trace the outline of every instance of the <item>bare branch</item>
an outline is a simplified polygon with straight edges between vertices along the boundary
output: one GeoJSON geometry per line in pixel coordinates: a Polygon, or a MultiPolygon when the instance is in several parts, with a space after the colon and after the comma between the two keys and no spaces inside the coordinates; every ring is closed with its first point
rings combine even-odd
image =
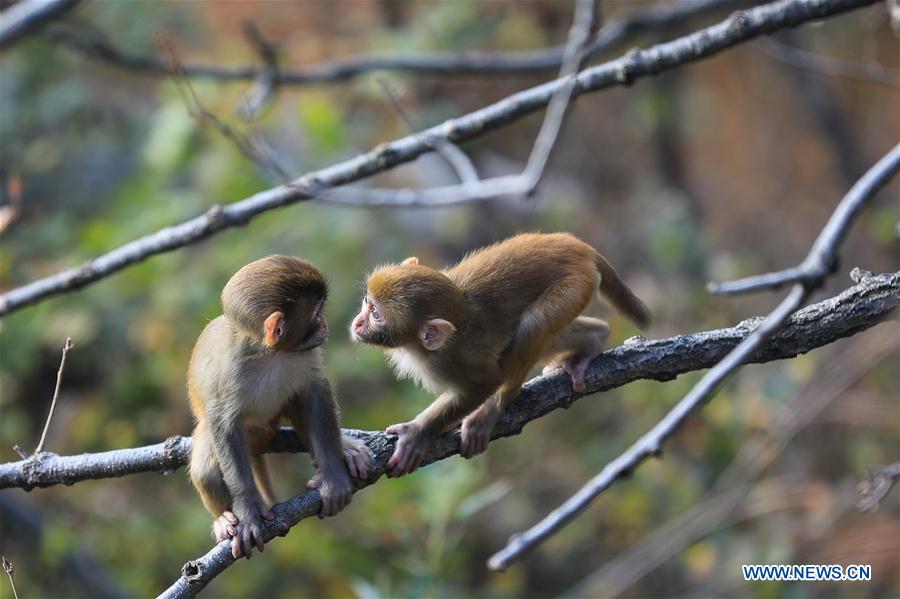
{"type": "MultiPolygon", "coordinates": [[[[461,182],[466,183],[476,183],[479,179],[477,171],[469,158],[459,147],[440,137],[435,137],[434,142],[434,148],[455,171],[461,182]]],[[[416,127],[399,98],[395,94],[386,80],[378,77],[377,81],[395,110],[411,132],[416,132],[416,127]]]]}
{"type": "Polygon", "coordinates": [[[819,287],[826,277],[834,271],[838,263],[838,247],[845,237],[850,227],[864,204],[900,170],[900,144],[898,144],[875,165],[852,187],[832,214],[802,264],[785,270],[751,277],[728,283],[710,284],[708,289],[714,294],[735,294],[756,291],[762,289],[776,289],[787,284],[799,283],[811,290],[819,287]]]}
{"type": "Polygon", "coordinates": [[[67,357],[69,352],[74,348],[71,338],[67,337],[62,353],[60,364],[58,371],[54,392],[50,408],[40,440],[34,454],[42,453],[46,438],[54,413],[58,398],[67,357]]]}
{"type": "Polygon", "coordinates": [[[245,37],[260,57],[263,63],[263,67],[250,90],[246,94],[240,113],[247,120],[255,119],[274,98],[281,81],[278,62],[279,50],[278,45],[266,39],[253,22],[247,22],[243,29],[245,37]]]}
{"type": "MultiPolygon", "coordinates": [[[[542,73],[560,68],[563,61],[564,46],[520,52],[492,52],[389,54],[366,55],[340,61],[328,62],[299,69],[279,69],[278,85],[304,85],[322,83],[338,83],[376,71],[396,71],[429,76],[486,76],[542,73]]],[[[694,19],[708,17],[757,3],[763,0],[693,0],[640,11],[612,22],[592,40],[585,57],[592,58],[623,43],[627,39],[646,33],[664,34],[694,19]]],[[[58,30],[51,33],[53,40],[79,53],[117,68],[152,76],[167,76],[165,62],[151,56],[130,55],[97,35],[88,36],[68,30],[58,30]]],[[[185,65],[185,75],[191,78],[209,79],[222,82],[258,80],[267,68],[252,66],[226,67],[211,65],[185,65]]]]}
{"type": "MultiPolygon", "coordinates": [[[[563,82],[553,93],[540,129],[532,148],[528,162],[521,173],[511,176],[504,176],[483,180],[461,177],[462,184],[422,190],[404,189],[350,189],[322,190],[316,195],[316,199],[342,204],[361,205],[383,205],[387,203],[396,203],[400,197],[406,206],[429,206],[457,204],[488,199],[506,195],[532,195],[539,183],[559,134],[577,82],[576,75],[580,67],[591,30],[594,24],[594,0],[576,0],[575,11],[558,80],[563,82]]],[[[440,138],[436,138],[436,147],[440,149],[440,138]]]]}
{"type": "MultiPolygon", "coordinates": [[[[323,189],[353,182],[410,161],[433,149],[435,136],[456,143],[482,135],[489,131],[508,124],[547,105],[566,80],[556,80],[515,94],[489,106],[420,132],[383,145],[355,158],[305,175],[289,184],[263,191],[225,207],[214,206],[206,214],[138,239],[78,266],[16,288],[0,296],[0,317],[53,296],[79,289],[149,257],[195,243],[228,228],[243,225],[261,213],[310,198],[323,189]]],[[[620,58],[583,70],[578,76],[572,95],[576,96],[619,85],[628,85],[639,79],[711,56],[740,43],[782,28],[792,27],[872,4],[878,0],[781,0],[774,3],[735,13],[725,21],[681,38],[642,50],[635,50],[620,58]]],[[[408,205],[385,200],[384,204],[408,205]]]]}
{"type": "Polygon", "coordinates": [[[763,38],[755,43],[766,55],[795,67],[828,76],[880,84],[892,87],[900,87],[900,71],[885,66],[877,63],[865,63],[852,61],[835,57],[826,56],[812,52],[768,38],[763,38]]]}
{"type": "Polygon", "coordinates": [[[792,313],[800,307],[828,274],[834,271],[837,260],[837,249],[861,209],[900,168],[900,143],[863,175],[842,199],[817,239],[805,262],[811,273],[819,273],[793,285],[787,296],[755,329],[752,333],[711,369],[669,413],[649,431],[587,483],[574,495],[525,532],[512,536],[506,547],[489,558],[488,567],[493,570],[503,569],[554,534],[588,507],[594,499],[618,480],[629,474],[648,458],[660,455],[664,443],[696,411],[711,397],[728,376],[748,360],[766,340],[782,327],[792,313]]]}
{"type": "Polygon", "coordinates": [[[558,79],[564,82],[555,92],[547,107],[546,113],[525,169],[522,174],[527,186],[527,195],[534,192],[544,172],[551,153],[559,134],[577,82],[576,76],[584,59],[591,30],[600,15],[595,15],[594,0],[577,0],[573,20],[563,58],[558,79]]]}
{"type": "Polygon", "coordinates": [[[25,37],[34,33],[72,9],[79,4],[80,0],[22,0],[0,13],[0,50],[6,49],[25,37]]]}
{"type": "Polygon", "coordinates": [[[900,462],[880,467],[868,473],[866,477],[859,483],[858,488],[859,498],[858,496],[857,507],[862,511],[874,512],[878,509],[881,501],[887,494],[897,479],[900,478],[900,462]]]}
{"type": "MultiPolygon", "coordinates": [[[[187,463],[191,447],[190,437],[172,436],[164,442],[143,447],[69,456],[60,456],[50,452],[26,456],[20,461],[0,465],[0,489],[17,487],[29,491],[33,489],[54,486],[59,484],[70,485],[80,481],[102,479],[146,472],[168,474],[187,463]]],[[[307,452],[306,448],[290,428],[279,430],[267,452],[292,453],[307,452]]],[[[344,430],[349,434],[356,434],[351,430],[344,430]]]]}

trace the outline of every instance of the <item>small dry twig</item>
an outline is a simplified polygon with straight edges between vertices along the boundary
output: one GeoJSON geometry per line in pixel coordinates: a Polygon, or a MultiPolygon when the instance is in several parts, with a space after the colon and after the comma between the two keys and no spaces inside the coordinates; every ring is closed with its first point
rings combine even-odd
{"type": "Polygon", "coordinates": [[[4,570],[8,575],[13,594],[15,599],[19,599],[13,577],[14,567],[12,561],[5,556],[0,556],[0,561],[4,570]]]}
{"type": "Polygon", "coordinates": [[[34,453],[37,454],[41,453],[43,450],[47,434],[53,417],[59,394],[63,374],[68,353],[75,347],[71,338],[67,337],[62,353],[60,364],[57,375],[56,383],[49,413],[38,445],[34,453]]]}
{"type": "Polygon", "coordinates": [[[890,68],[878,63],[865,63],[819,54],[769,38],[762,38],[755,43],[766,55],[774,59],[798,68],[822,75],[879,84],[896,88],[900,86],[900,71],[890,68]]]}
{"type": "Polygon", "coordinates": [[[250,45],[259,55],[262,61],[263,65],[251,88],[247,92],[239,113],[245,120],[254,120],[275,97],[280,85],[280,78],[278,61],[280,48],[278,44],[265,38],[254,22],[245,22],[243,29],[244,35],[250,45]]]}

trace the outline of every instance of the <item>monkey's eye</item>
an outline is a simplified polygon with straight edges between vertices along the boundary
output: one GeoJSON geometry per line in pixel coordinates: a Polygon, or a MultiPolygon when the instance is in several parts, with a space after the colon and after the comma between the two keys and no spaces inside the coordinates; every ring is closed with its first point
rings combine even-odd
{"type": "Polygon", "coordinates": [[[375,321],[380,321],[381,317],[377,309],[374,304],[370,304],[370,311],[372,316],[375,321]]]}

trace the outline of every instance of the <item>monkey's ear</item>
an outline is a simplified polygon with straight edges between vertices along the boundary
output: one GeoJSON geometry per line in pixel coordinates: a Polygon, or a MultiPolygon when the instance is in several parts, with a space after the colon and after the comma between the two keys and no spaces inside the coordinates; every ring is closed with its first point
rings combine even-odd
{"type": "Polygon", "coordinates": [[[264,328],[265,332],[264,341],[265,345],[271,347],[277,344],[283,335],[285,326],[283,313],[280,311],[275,311],[268,316],[264,322],[264,328]]]}
{"type": "Polygon", "coordinates": [[[420,329],[418,335],[422,345],[427,351],[434,351],[441,348],[455,331],[456,327],[449,321],[442,319],[430,319],[420,329]]]}
{"type": "Polygon", "coordinates": [[[402,261],[401,265],[418,265],[419,261],[417,257],[413,256],[409,257],[402,261]]]}

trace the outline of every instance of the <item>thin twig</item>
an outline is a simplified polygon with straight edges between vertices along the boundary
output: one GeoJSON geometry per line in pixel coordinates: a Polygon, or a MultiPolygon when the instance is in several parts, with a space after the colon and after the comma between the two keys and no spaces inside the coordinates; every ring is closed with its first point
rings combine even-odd
{"type": "MultiPolygon", "coordinates": [[[[433,141],[435,149],[455,171],[461,182],[466,183],[475,183],[479,181],[478,173],[468,156],[457,146],[441,137],[435,137],[433,141]]],[[[405,123],[410,132],[414,133],[417,129],[405,108],[386,80],[379,77],[377,82],[387,97],[395,111],[405,123]]]]}
{"type": "MultiPolygon", "coordinates": [[[[306,189],[316,200],[340,204],[361,205],[383,205],[388,202],[397,205],[398,198],[403,198],[404,205],[447,205],[489,199],[506,195],[520,195],[529,196],[533,194],[542,176],[551,152],[559,134],[576,82],[576,77],[594,21],[594,0],[576,0],[575,11],[562,66],[558,80],[563,83],[554,91],[527,164],[518,175],[479,180],[473,166],[460,161],[464,156],[461,151],[447,153],[449,141],[437,135],[429,140],[435,149],[458,169],[462,184],[426,189],[327,189],[314,186],[306,189]],[[449,199],[438,199],[437,194],[449,199]]],[[[409,126],[413,125],[405,116],[405,112],[388,88],[384,89],[409,126]]]]}
{"type": "Polygon", "coordinates": [[[558,79],[565,82],[555,92],[547,108],[545,116],[522,176],[527,183],[526,195],[533,194],[544,172],[551,153],[560,132],[577,81],[576,75],[584,59],[591,30],[599,20],[599,15],[595,13],[594,0],[577,0],[575,11],[566,46],[558,79]]]}
{"type": "Polygon", "coordinates": [[[771,38],[762,38],[755,43],[767,56],[801,69],[828,76],[879,84],[892,87],[900,87],[900,71],[885,66],[877,63],[863,63],[819,54],[777,41],[771,38]]]}
{"type": "Polygon", "coordinates": [[[726,378],[749,359],[766,340],[779,330],[793,312],[798,309],[821,283],[834,269],[838,247],[861,209],[900,168],[900,144],[874,165],[850,190],[839,203],[814,244],[805,262],[811,272],[817,267],[818,278],[810,277],[794,284],[789,293],[747,338],[712,368],[666,416],[649,431],[587,483],[574,495],[525,532],[513,536],[505,547],[489,559],[488,567],[493,570],[502,570],[554,534],[588,507],[595,498],[621,478],[628,475],[649,457],[659,456],[666,440],[672,436],[697,409],[708,401],[726,378]]]}
{"type": "Polygon", "coordinates": [[[231,142],[246,159],[267,171],[270,176],[283,184],[290,181],[290,176],[283,170],[277,162],[264,159],[258,150],[248,138],[217,117],[214,113],[208,110],[198,97],[190,81],[185,75],[182,66],[170,41],[164,38],[159,41],[165,60],[170,69],[170,73],[177,90],[191,117],[195,119],[201,126],[208,125],[215,129],[218,133],[231,142]]]}
{"type": "Polygon", "coordinates": [[[878,510],[881,501],[887,494],[897,479],[900,478],[900,462],[880,467],[870,471],[864,479],[858,484],[858,496],[857,506],[859,510],[873,512],[878,510]]]}
{"type": "Polygon", "coordinates": [[[279,46],[265,38],[253,22],[246,22],[243,28],[244,34],[249,43],[259,55],[263,63],[263,67],[246,95],[240,111],[241,116],[247,120],[254,120],[270,102],[274,99],[281,80],[278,61],[279,53],[279,46]]]}
{"type": "Polygon", "coordinates": [[[13,563],[5,556],[0,556],[0,561],[5,572],[7,573],[10,583],[14,597],[14,599],[18,599],[18,596],[16,588],[13,577],[14,567],[13,563]]]}
{"type": "Polygon", "coordinates": [[[765,274],[725,283],[713,283],[708,286],[711,293],[720,294],[736,294],[752,292],[764,289],[776,289],[787,284],[800,283],[807,287],[815,288],[830,274],[837,268],[838,262],[837,250],[859,212],[868,200],[900,170],[900,143],[890,151],[857,182],[840,203],[819,235],[807,256],[801,264],[781,271],[765,274]]]}
{"type": "MultiPolygon", "coordinates": [[[[475,76],[522,75],[546,72],[560,68],[563,60],[564,46],[536,50],[513,52],[418,53],[408,55],[395,53],[372,54],[295,69],[279,69],[279,85],[303,85],[341,82],[376,71],[392,71],[431,76],[475,76]]],[[[692,0],[671,5],[667,4],[636,12],[613,22],[592,40],[586,58],[592,58],[621,45],[627,40],[646,33],[664,34],[692,20],[719,14],[758,3],[764,0],[692,0]]],[[[47,34],[56,42],[89,58],[101,61],[113,67],[152,76],[167,76],[165,63],[155,57],[130,54],[116,47],[103,36],[98,34],[95,27],[89,36],[77,31],[57,29],[47,34]]],[[[258,80],[265,67],[249,66],[226,67],[215,65],[184,65],[186,77],[226,82],[258,80]]]]}
{"type": "MultiPolygon", "coordinates": [[[[0,317],[53,296],[79,289],[154,255],[170,251],[199,241],[226,229],[243,225],[261,213],[311,198],[320,190],[348,184],[410,161],[433,149],[435,136],[457,143],[482,135],[489,131],[508,124],[546,106],[565,81],[556,80],[512,95],[496,103],[423,131],[380,146],[363,155],[305,175],[291,183],[263,191],[225,207],[214,206],[205,214],[140,238],[77,266],[11,290],[0,297],[0,317]]],[[[620,58],[588,68],[579,73],[572,95],[576,96],[619,85],[628,85],[639,79],[703,59],[748,40],[781,29],[815,21],[875,3],[878,0],[780,0],[773,3],[737,12],[723,22],[671,41],[631,52],[620,58]]]]}
{"type": "Polygon", "coordinates": [[[54,392],[50,408],[39,443],[34,453],[37,454],[42,453],[49,428],[52,421],[60,390],[62,378],[68,354],[74,347],[72,339],[67,337],[62,353],[60,364],[58,371],[54,392]]]}

